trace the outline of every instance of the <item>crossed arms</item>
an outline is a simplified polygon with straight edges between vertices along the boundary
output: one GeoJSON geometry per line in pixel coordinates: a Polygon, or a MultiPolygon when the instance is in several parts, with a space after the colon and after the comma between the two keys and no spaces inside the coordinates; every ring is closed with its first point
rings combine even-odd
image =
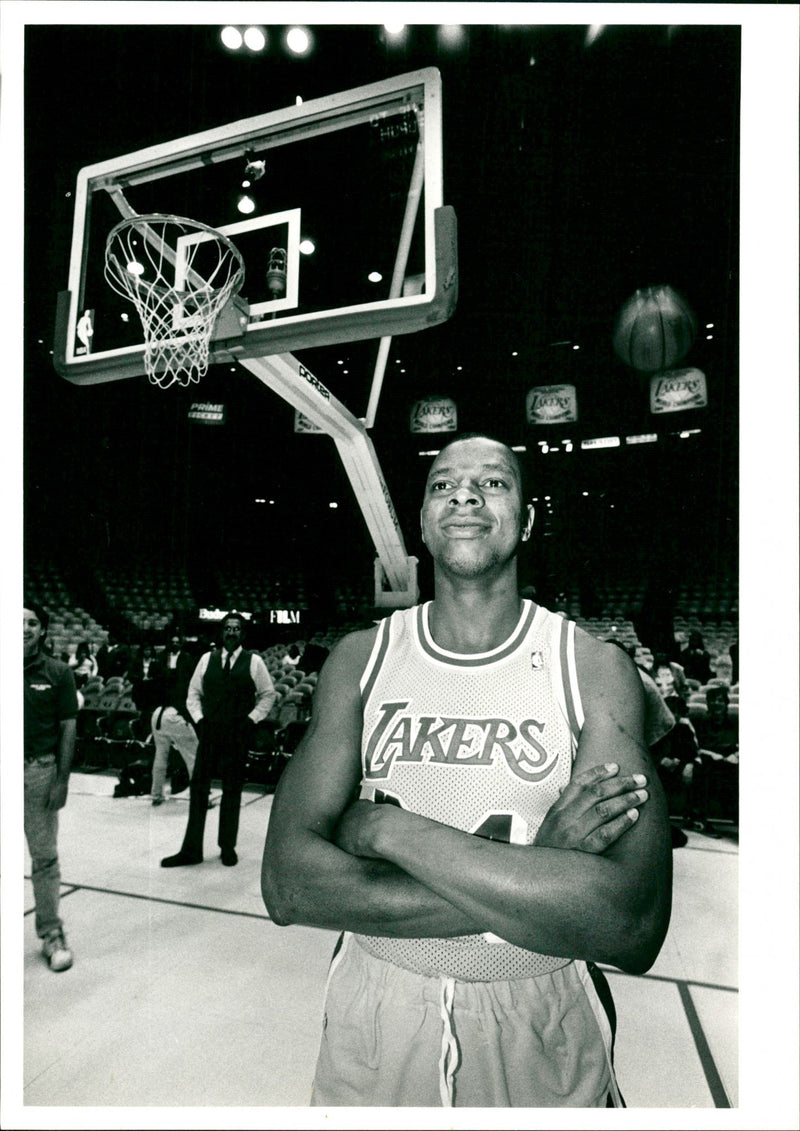
{"type": "Polygon", "coordinates": [[[360,745],[362,720],[359,683],[375,634],[370,630],[344,638],[325,665],[315,693],[314,714],[306,737],[284,771],[273,803],[262,868],[262,891],[269,914],[279,926],[293,923],[393,937],[448,937],[489,931],[517,945],[546,954],[610,963],[630,972],[644,972],[656,958],[668,926],[671,891],[671,851],[665,800],[642,739],[643,698],[638,674],[622,652],[580,633],[575,652],[585,716],[571,783],[547,815],[532,847],[488,841],[394,806],[355,800],[361,779],[360,745]],[[641,797],[641,776],[646,776],[647,792],[641,797]]]}

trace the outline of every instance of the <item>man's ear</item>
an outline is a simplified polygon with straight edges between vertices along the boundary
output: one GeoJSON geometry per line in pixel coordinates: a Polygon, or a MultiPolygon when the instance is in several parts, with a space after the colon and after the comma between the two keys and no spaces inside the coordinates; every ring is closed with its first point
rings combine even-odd
{"type": "Polygon", "coordinates": [[[535,511],[533,504],[528,504],[526,508],[527,513],[523,524],[521,541],[527,541],[530,537],[532,529],[534,523],[535,511]]]}

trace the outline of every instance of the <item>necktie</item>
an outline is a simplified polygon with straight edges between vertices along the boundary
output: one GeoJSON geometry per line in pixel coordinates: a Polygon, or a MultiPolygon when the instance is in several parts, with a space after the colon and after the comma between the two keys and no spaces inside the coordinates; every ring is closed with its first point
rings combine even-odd
{"type": "Polygon", "coordinates": [[[230,673],[231,665],[231,652],[227,652],[223,671],[226,676],[230,673]]]}

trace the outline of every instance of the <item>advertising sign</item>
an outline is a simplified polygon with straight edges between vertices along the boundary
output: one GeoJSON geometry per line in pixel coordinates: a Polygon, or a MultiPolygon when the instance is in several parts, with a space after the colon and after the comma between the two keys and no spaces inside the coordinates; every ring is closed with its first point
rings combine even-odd
{"type": "Polygon", "coordinates": [[[576,421],[578,418],[576,388],[572,385],[564,384],[535,387],[530,389],[526,397],[526,413],[528,422],[533,425],[558,424],[576,421]]]}
{"type": "Polygon", "coordinates": [[[706,378],[703,372],[695,368],[688,367],[665,371],[650,377],[650,411],[654,414],[667,413],[705,407],[708,403],[706,378]]]}

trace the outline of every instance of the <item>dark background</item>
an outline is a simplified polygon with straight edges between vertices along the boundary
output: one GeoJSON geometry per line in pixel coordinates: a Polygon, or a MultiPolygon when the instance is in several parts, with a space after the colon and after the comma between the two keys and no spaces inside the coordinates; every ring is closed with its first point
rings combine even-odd
{"type": "MultiPolygon", "coordinates": [[[[429,463],[418,450],[439,447],[443,438],[410,436],[407,417],[414,401],[427,393],[449,394],[458,404],[460,429],[484,428],[529,449],[524,456],[538,503],[537,527],[521,573],[545,603],[568,582],[634,573],[668,604],[678,579],[703,580],[735,575],[738,549],[738,237],[740,28],[734,27],[610,26],[590,45],[586,26],[470,26],[459,50],[443,49],[436,27],[410,27],[404,48],[392,47],[377,26],[314,26],[315,50],[306,58],[289,58],[279,45],[280,28],[268,28],[271,48],[261,55],[229,54],[218,43],[219,26],[50,26],[25,29],[25,538],[28,557],[57,552],[86,578],[96,566],[139,557],[185,563],[197,589],[204,591],[208,563],[245,558],[274,574],[301,566],[325,580],[346,577],[369,592],[374,551],[330,438],[293,434],[293,411],[245,371],[219,365],[191,390],[153,388],[144,377],[81,389],[56,376],[51,356],[56,294],[66,286],[74,186],[79,167],[231,121],[429,65],[443,74],[444,203],[454,206],[458,222],[460,303],[446,325],[394,339],[373,438],[411,552],[425,557],[417,536],[420,491],[429,463]],[[685,296],[699,319],[699,336],[682,364],[698,366],[708,377],[708,408],[651,417],[647,377],[623,365],[612,351],[611,334],[619,306],[636,288],[667,283],[685,296]],[[525,395],[532,386],[558,382],[576,385],[581,420],[564,428],[531,428],[525,421],[525,395]],[[581,453],[580,438],[658,431],[660,443],[581,453]],[[187,420],[188,405],[197,399],[227,403],[227,424],[213,429],[187,420]],[[536,441],[563,435],[577,442],[571,453],[539,454],[536,441]],[[406,372],[401,381],[392,372],[399,357],[406,372]]],[[[357,415],[364,415],[377,342],[346,347],[350,379],[337,368],[341,346],[297,355],[357,415]]],[[[319,192],[336,198],[335,171],[320,180],[319,192]]]]}

